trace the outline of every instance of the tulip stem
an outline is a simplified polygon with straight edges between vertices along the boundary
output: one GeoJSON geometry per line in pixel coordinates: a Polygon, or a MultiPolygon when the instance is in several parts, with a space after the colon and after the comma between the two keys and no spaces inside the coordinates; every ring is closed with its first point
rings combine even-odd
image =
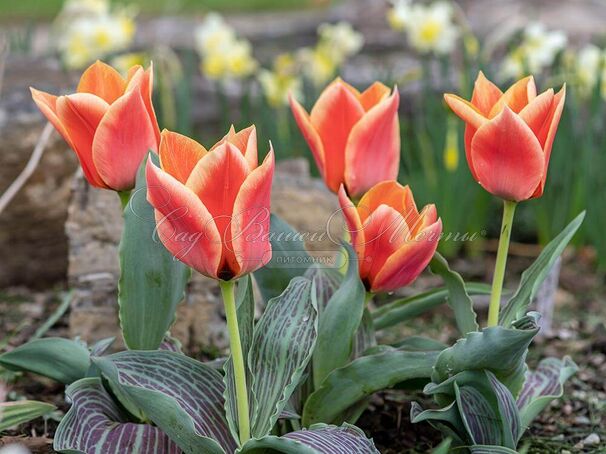
{"type": "Polygon", "coordinates": [[[505,200],[504,205],[501,231],[500,236],[494,273],[493,278],[487,326],[489,327],[498,325],[501,296],[505,272],[511,232],[515,210],[517,203],[512,201],[505,200]]]}
{"type": "Polygon", "coordinates": [[[233,281],[223,281],[219,280],[225,309],[230,345],[231,356],[233,365],[236,394],[238,421],[240,444],[242,445],[250,438],[248,393],[246,381],[245,367],[239,331],[234,290],[235,285],[233,281]]]}
{"type": "Polygon", "coordinates": [[[131,191],[119,191],[118,193],[123,211],[125,210],[127,206],[130,199],[131,191]]]}

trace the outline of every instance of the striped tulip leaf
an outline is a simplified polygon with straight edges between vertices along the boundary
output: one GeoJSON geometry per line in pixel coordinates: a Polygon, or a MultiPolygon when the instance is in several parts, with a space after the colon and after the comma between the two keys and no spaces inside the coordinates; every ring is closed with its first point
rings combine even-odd
{"type": "Polygon", "coordinates": [[[488,401],[479,390],[471,386],[467,386],[459,387],[455,381],[454,386],[456,396],[456,400],[462,420],[473,444],[492,445],[499,445],[502,443],[500,423],[500,419],[488,401]]]}
{"type": "Polygon", "coordinates": [[[563,395],[563,385],[569,378],[577,372],[578,367],[568,356],[562,360],[555,358],[547,358],[542,360],[539,364],[536,370],[528,373],[525,382],[517,400],[517,405],[520,411],[521,423],[524,428],[528,426],[532,421],[551,401],[560,397],[563,395]]]}
{"type": "Polygon", "coordinates": [[[186,454],[203,452],[211,454],[232,453],[236,448],[236,443],[230,431],[224,412],[224,394],[225,388],[221,374],[216,370],[182,354],[166,351],[127,351],[92,360],[113,386],[148,417],[152,422],[169,436],[186,454]]]}
{"type": "Polygon", "coordinates": [[[253,437],[263,437],[269,433],[295,389],[300,383],[311,357],[317,337],[317,310],[315,290],[311,281],[301,276],[292,280],[284,292],[279,296],[270,300],[261,318],[255,326],[251,348],[248,357],[249,366],[252,376],[251,390],[254,398],[251,422],[251,432],[253,437]]]}
{"type": "Polygon", "coordinates": [[[505,447],[501,446],[479,445],[469,447],[471,454],[518,454],[518,451],[505,447]]]}
{"type": "Polygon", "coordinates": [[[47,414],[55,410],[56,406],[44,402],[24,400],[8,402],[0,402],[0,432],[47,414]]]}
{"type": "Polygon", "coordinates": [[[288,454],[379,454],[372,440],[368,439],[362,430],[349,424],[345,424],[339,427],[325,424],[316,424],[307,429],[289,433],[281,437],[267,436],[260,439],[252,439],[246,443],[238,453],[245,454],[279,453],[288,454]]]}
{"type": "Polygon", "coordinates": [[[131,422],[103,386],[99,377],[80,379],[68,387],[66,391],[66,396],[71,405],[70,409],[61,421],[55,435],[53,448],[57,451],[65,453],[104,454],[110,453],[133,454],[143,453],[150,454],[181,454],[181,449],[161,429],[150,424],[131,422]]]}
{"type": "Polygon", "coordinates": [[[503,385],[490,371],[485,371],[487,377],[497,402],[498,412],[500,416],[504,439],[504,445],[514,448],[522,434],[521,427],[520,415],[516,405],[516,401],[508,388],[503,385]]]}
{"type": "MultiPolygon", "coordinates": [[[[186,265],[174,258],[157,237],[154,209],[146,197],[145,159],[138,170],[135,188],[124,211],[124,229],[119,247],[120,265],[121,272],[119,282],[119,316],[124,340],[129,349],[154,350],[158,348],[174,320],[176,306],[184,298],[186,286],[190,276],[190,270],[186,265]]],[[[148,159],[157,160],[157,155],[150,153],[148,159]]]]}
{"type": "Polygon", "coordinates": [[[338,369],[331,372],[322,383],[308,398],[304,407],[303,422],[305,426],[321,422],[337,424],[344,422],[344,412],[356,403],[378,391],[392,387],[401,382],[412,379],[421,378],[429,378],[438,353],[434,352],[416,352],[404,351],[391,348],[380,349],[377,353],[363,356],[338,369]]]}
{"type": "Polygon", "coordinates": [[[312,265],[306,272],[304,276],[313,282],[316,292],[316,299],[318,307],[318,313],[320,318],[323,311],[326,307],[330,299],[340,286],[343,280],[343,276],[340,271],[334,268],[323,267],[318,265],[312,265]]]}

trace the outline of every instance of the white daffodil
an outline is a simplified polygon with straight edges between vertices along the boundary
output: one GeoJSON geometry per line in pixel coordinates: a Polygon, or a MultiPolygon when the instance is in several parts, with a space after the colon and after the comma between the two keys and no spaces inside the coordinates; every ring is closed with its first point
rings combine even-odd
{"type": "Polygon", "coordinates": [[[325,52],[323,46],[318,46],[314,48],[303,48],[298,51],[297,55],[297,59],[305,76],[317,87],[322,86],[334,77],[338,67],[336,63],[331,57],[329,53],[325,52]]]}
{"type": "Polygon", "coordinates": [[[454,48],[458,37],[460,33],[458,26],[454,23],[454,12],[451,4],[444,1],[439,1],[429,5],[421,4],[413,4],[410,11],[410,19],[407,25],[408,40],[411,46],[420,53],[434,53],[437,55],[445,55],[450,53],[454,48]]]}
{"type": "Polygon", "coordinates": [[[350,23],[343,21],[334,24],[321,24],[318,28],[319,41],[318,46],[324,48],[324,52],[331,56],[335,61],[336,65],[340,65],[348,58],[360,51],[364,44],[364,39],[363,35],[355,30],[350,23]]]}
{"type": "Polygon", "coordinates": [[[411,0],[392,0],[392,6],[388,9],[387,14],[387,19],[391,28],[397,31],[405,31],[410,20],[411,14],[411,0]]]}

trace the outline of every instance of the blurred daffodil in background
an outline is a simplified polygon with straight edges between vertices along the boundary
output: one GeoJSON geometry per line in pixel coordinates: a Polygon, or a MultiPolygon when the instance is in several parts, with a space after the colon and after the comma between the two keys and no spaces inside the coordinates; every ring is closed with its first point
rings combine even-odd
{"type": "Polygon", "coordinates": [[[209,13],[200,26],[196,29],[195,36],[196,48],[202,60],[201,70],[204,75],[212,80],[227,79],[235,80],[246,78],[254,74],[258,67],[258,63],[252,55],[252,48],[249,41],[237,37],[234,29],[224,21],[223,17],[216,13],[209,13]]]}
{"type": "Polygon", "coordinates": [[[501,74],[504,79],[518,79],[529,73],[537,75],[542,73],[553,65],[557,56],[567,46],[567,38],[565,32],[557,30],[549,31],[541,22],[532,22],[527,25],[522,32],[522,42],[510,52],[508,54],[503,61],[501,68],[501,74]]]}
{"type": "Polygon", "coordinates": [[[56,44],[64,64],[71,69],[79,69],[96,60],[126,49],[132,42],[136,30],[135,13],[132,8],[124,7],[111,7],[109,0],[67,0],[56,20],[55,27],[57,34],[56,44]]]}
{"type": "Polygon", "coordinates": [[[290,53],[284,53],[279,55],[275,58],[271,69],[263,69],[259,71],[258,78],[266,100],[270,106],[277,108],[287,106],[289,93],[297,99],[302,99],[302,81],[298,74],[298,67],[296,59],[294,55],[290,53]]]}
{"type": "Polygon", "coordinates": [[[598,83],[600,83],[599,92],[602,98],[606,99],[606,51],[593,44],[588,44],[578,50],[567,52],[565,60],[566,65],[573,81],[573,85],[582,98],[590,98],[596,91],[598,83]]]}
{"type": "Polygon", "coordinates": [[[111,65],[124,76],[127,76],[129,69],[137,65],[146,67],[149,66],[150,59],[146,53],[142,52],[130,52],[128,53],[121,54],[111,59],[111,65]]]}

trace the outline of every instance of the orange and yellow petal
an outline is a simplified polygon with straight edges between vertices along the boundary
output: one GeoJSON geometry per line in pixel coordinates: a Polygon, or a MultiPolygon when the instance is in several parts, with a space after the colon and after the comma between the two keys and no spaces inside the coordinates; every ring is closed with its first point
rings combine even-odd
{"type": "Polygon", "coordinates": [[[88,93],[93,94],[103,99],[109,104],[111,104],[124,94],[127,82],[114,68],[98,60],[84,71],[81,77],[77,88],[77,92],[82,93],[88,93]]]}
{"type": "Polygon", "coordinates": [[[207,154],[207,150],[200,144],[196,141],[186,136],[164,129],[161,134],[161,139],[159,149],[159,156],[162,169],[184,184],[186,183],[192,171],[200,159],[207,154]]]}

